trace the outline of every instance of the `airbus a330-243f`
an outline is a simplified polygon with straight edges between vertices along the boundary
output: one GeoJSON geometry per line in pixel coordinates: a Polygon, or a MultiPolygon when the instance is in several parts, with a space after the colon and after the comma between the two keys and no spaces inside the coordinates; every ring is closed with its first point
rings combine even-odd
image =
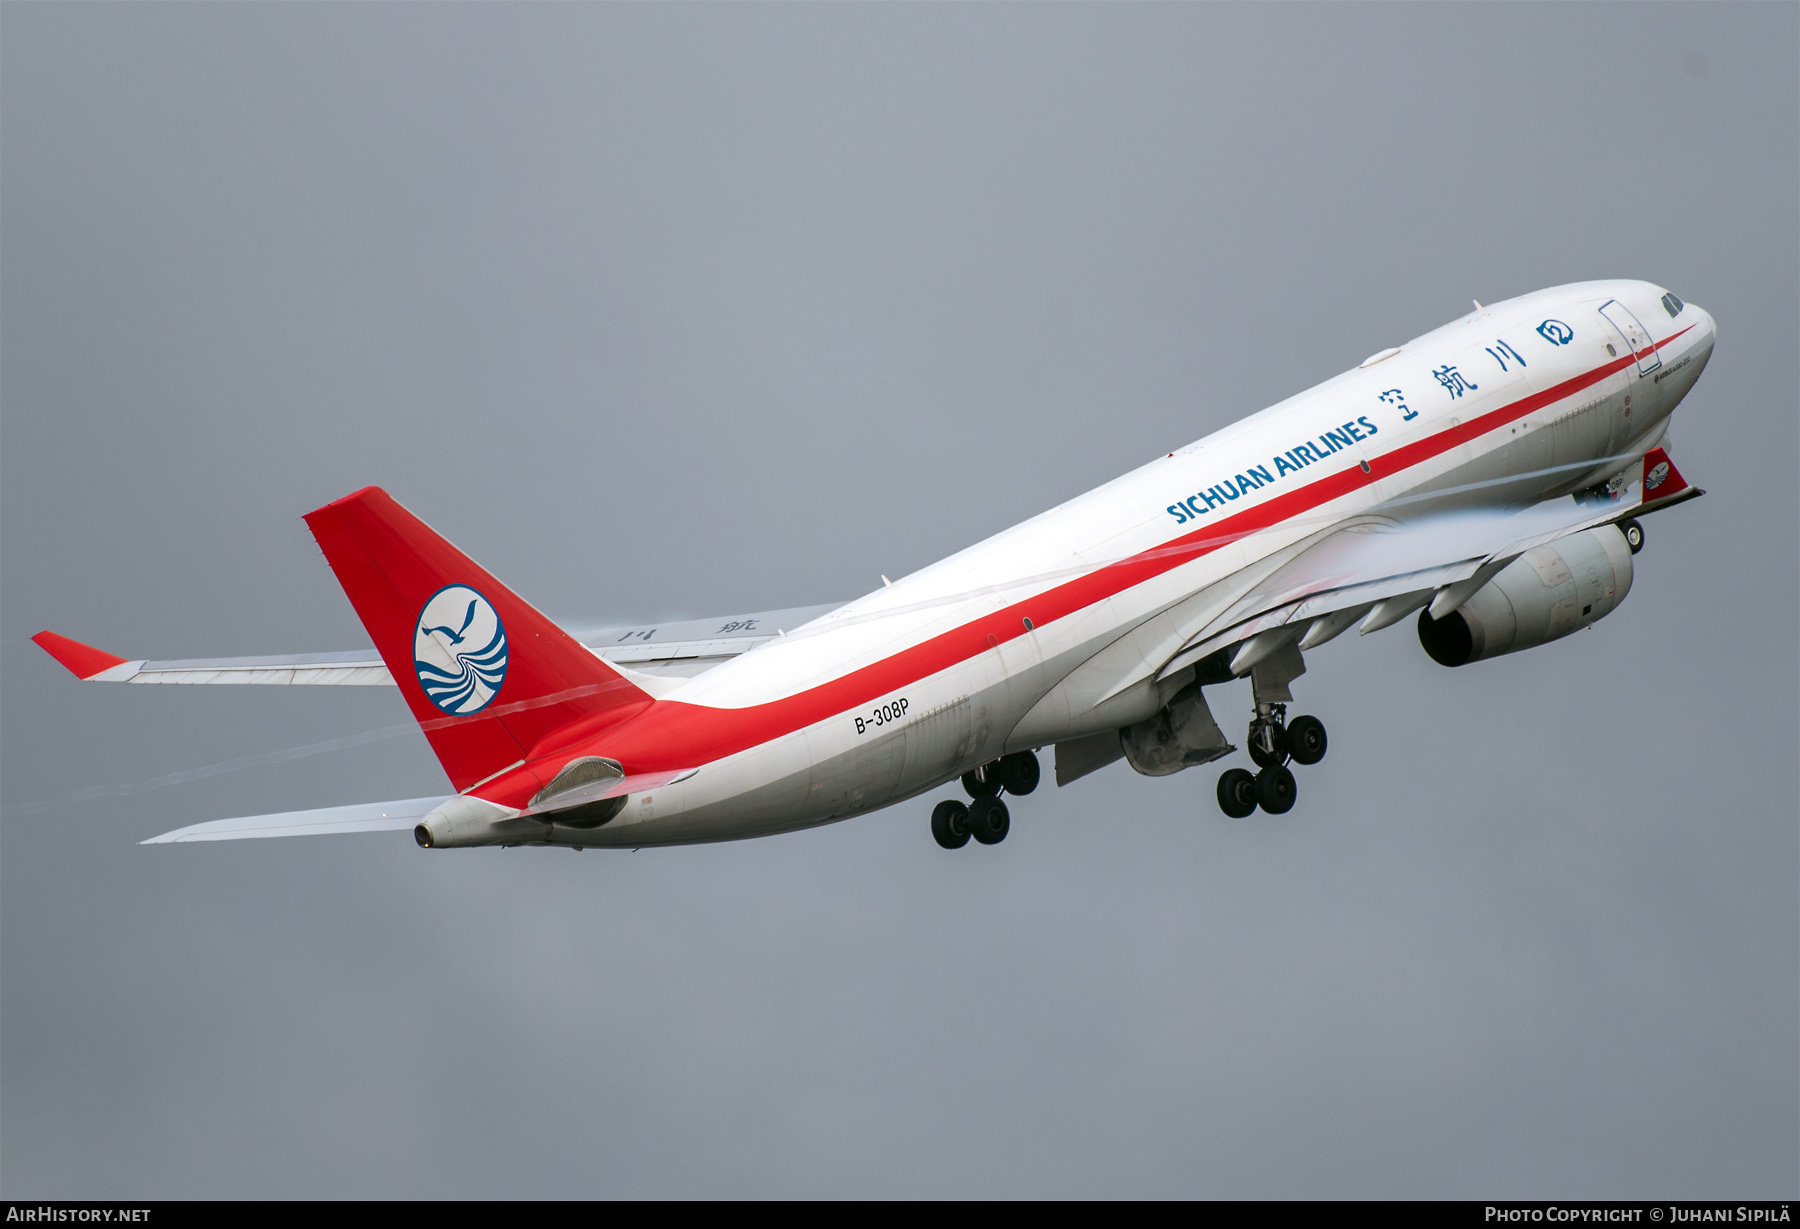
{"type": "Polygon", "coordinates": [[[46,631],[34,639],[82,680],[137,683],[398,685],[456,791],[446,796],[205,822],[156,837],[147,844],[408,828],[423,848],[486,846],[638,847],[749,838],[845,820],[960,781],[971,799],[939,801],[930,828],[941,846],[999,843],[1010,829],[1006,796],[1029,795],[1039,782],[1038,752],[1052,745],[1059,786],[1122,759],[1141,774],[1167,775],[1235,752],[1210,712],[1204,688],[1248,675],[1254,706],[1244,742],[1258,772],[1233,766],[1217,779],[1217,802],[1228,816],[1287,812],[1297,800],[1293,765],[1314,765],[1327,753],[1326,727],[1314,716],[1285,717],[1308,654],[1353,627],[1367,635],[1413,616],[1425,652],[1450,667],[1546,644],[1605,618],[1629,593],[1644,514],[1696,496],[1663,446],[1668,420],[1710,359],[1716,328],[1708,313],[1649,283],[1622,280],[1561,286],[1482,308],[1321,384],[846,605],[570,635],[376,487],[364,488],[304,517],[376,647],[373,651],[185,661],[127,660],[46,631]]]}

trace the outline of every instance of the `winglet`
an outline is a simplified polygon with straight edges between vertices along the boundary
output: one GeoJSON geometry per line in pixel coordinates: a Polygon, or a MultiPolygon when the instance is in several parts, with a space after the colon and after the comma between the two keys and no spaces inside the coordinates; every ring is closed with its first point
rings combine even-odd
{"type": "Polygon", "coordinates": [[[1643,487],[1642,502],[1648,504],[1661,502],[1681,495],[1691,489],[1674,464],[1673,460],[1663,448],[1657,447],[1643,458],[1643,487]]]}
{"type": "Polygon", "coordinates": [[[84,680],[91,680],[115,668],[133,664],[125,659],[50,631],[45,630],[30,638],[76,676],[84,680]]]}

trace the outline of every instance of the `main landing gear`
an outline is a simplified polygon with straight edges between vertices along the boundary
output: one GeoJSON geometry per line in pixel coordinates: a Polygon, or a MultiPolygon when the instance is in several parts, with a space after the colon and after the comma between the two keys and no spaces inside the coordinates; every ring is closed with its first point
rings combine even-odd
{"type": "Polygon", "coordinates": [[[1232,818],[1248,818],[1259,806],[1270,814],[1284,814],[1292,808],[1297,798],[1297,784],[1287,762],[1308,766],[1320,762],[1325,756],[1328,742],[1325,727],[1317,718],[1305,714],[1285,723],[1285,704],[1258,700],[1247,738],[1248,751],[1260,770],[1254,775],[1241,768],[1228,769],[1218,780],[1217,797],[1222,812],[1232,818]]]}
{"type": "Polygon", "coordinates": [[[994,845],[1005,839],[1010,827],[1009,811],[999,795],[1003,792],[1017,796],[1028,794],[1036,788],[1040,778],[1040,768],[1034,752],[1026,751],[1006,756],[965,773],[961,779],[972,800],[968,805],[953,799],[939,802],[932,812],[931,831],[938,844],[947,849],[957,849],[967,844],[971,836],[982,845],[994,845]]]}

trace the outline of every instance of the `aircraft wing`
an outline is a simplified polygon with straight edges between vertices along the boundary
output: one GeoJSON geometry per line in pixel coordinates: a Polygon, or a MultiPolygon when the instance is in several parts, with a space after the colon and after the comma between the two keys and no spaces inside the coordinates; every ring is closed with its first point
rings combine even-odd
{"type": "Polygon", "coordinates": [[[824,605],[662,624],[596,628],[570,626],[569,632],[607,662],[639,672],[676,677],[691,677],[839,609],[841,602],[824,605]]]}
{"type": "MultiPolygon", "coordinates": [[[[175,660],[130,660],[46,630],[31,638],[83,681],[173,684],[389,686],[394,682],[376,649],[267,656],[175,660]]],[[[664,624],[570,629],[574,636],[604,660],[639,672],[680,678],[695,675],[838,608],[835,604],[664,624]]]]}
{"type": "Polygon", "coordinates": [[[1218,651],[1241,645],[1231,656],[1230,672],[1241,675],[1260,658],[1293,642],[1308,650],[1359,624],[1364,634],[1392,625],[1426,605],[1435,619],[1450,614],[1508,564],[1530,549],[1584,530],[1638,516],[1705,493],[1685,483],[1662,448],[1656,448],[1600,491],[1553,500],[1510,513],[1470,512],[1407,522],[1375,518],[1344,528],[1300,550],[1199,629],[1154,673],[1164,679],[1218,651]]]}

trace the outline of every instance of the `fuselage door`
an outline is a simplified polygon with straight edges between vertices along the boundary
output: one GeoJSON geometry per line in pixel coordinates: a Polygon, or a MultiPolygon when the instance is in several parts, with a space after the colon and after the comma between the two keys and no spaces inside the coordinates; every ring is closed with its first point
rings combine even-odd
{"type": "Polygon", "coordinates": [[[1645,374],[1661,366],[1661,360],[1647,331],[1630,311],[1622,303],[1612,299],[1600,307],[1599,311],[1615,329],[1631,353],[1637,358],[1639,374],[1645,374]]]}

